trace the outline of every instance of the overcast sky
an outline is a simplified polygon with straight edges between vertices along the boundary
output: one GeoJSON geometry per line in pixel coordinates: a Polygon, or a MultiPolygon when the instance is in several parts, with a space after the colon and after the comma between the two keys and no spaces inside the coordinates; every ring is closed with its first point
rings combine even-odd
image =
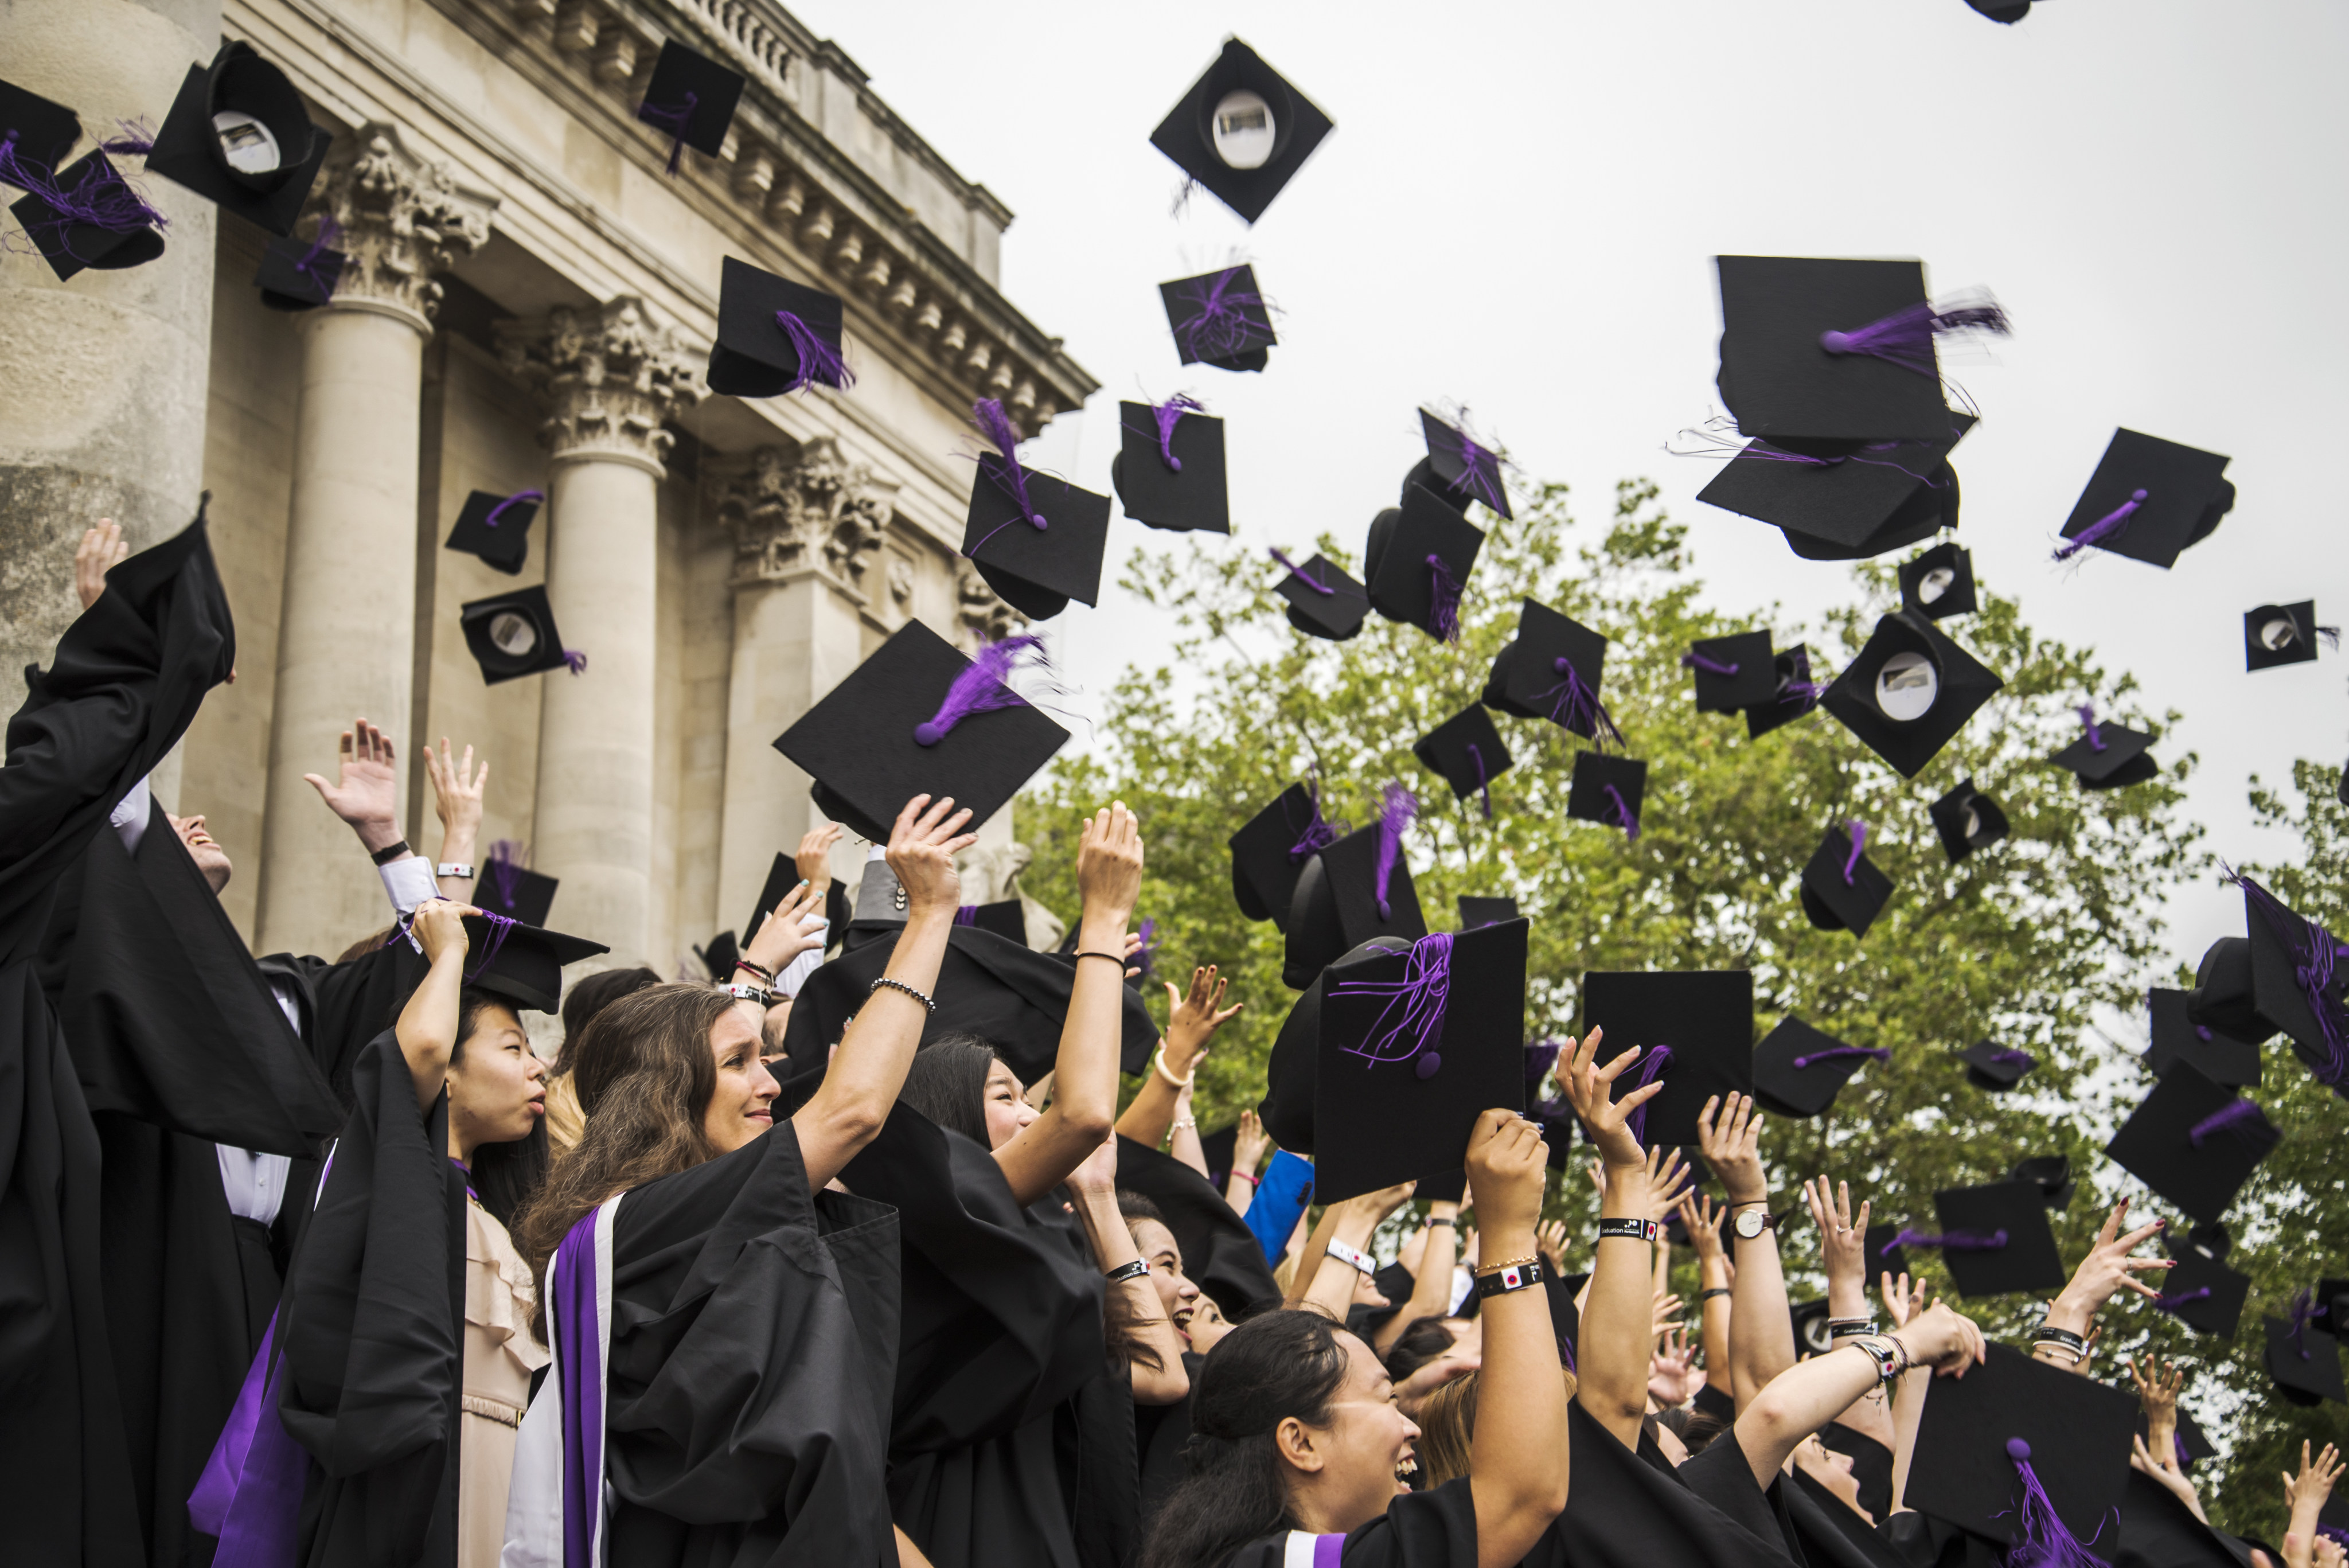
{"type": "MultiPolygon", "coordinates": [[[[1006,293],[1105,384],[1085,416],[1062,416],[1028,457],[1106,493],[1119,398],[1193,390],[1228,421],[1237,548],[1301,543],[1325,528],[1354,541],[1422,452],[1415,407],[1458,399],[1530,475],[1570,481],[1585,522],[1601,518],[1618,476],[1656,477],[1720,608],[1744,614],[1778,603],[1781,642],[1850,590],[1845,567],[1795,559],[1776,531],[1693,501],[1714,465],[1664,454],[1663,441],[1713,411],[1718,315],[1710,258],[1718,254],[1923,257],[1935,293],[1987,286],[2012,314],[2014,338],[1951,369],[1985,414],[1955,457],[1964,484],[1961,538],[1987,585],[2020,598],[2031,623],[2137,675],[2149,705],[2186,713],[2157,754],[2199,753],[2192,807],[2230,860],[2290,853],[2251,830],[2247,780],[2285,781],[2295,755],[2339,763],[2349,743],[2344,656],[2251,676],[2243,669],[2241,612],[2313,596],[2323,621],[2349,620],[2344,567],[2342,211],[2349,8],[2338,0],[2044,0],[2016,26],[1993,25],[1960,0],[1682,0],[1105,5],[1095,0],[1016,0],[984,7],[927,0],[786,0],[871,73],[873,88],[954,164],[1016,210],[1001,265],[1006,293]],[[1204,192],[1170,216],[1181,176],[1146,138],[1231,33],[1247,41],[1337,122],[1335,131],[1252,231],[1204,192]],[[2076,571],[2050,565],[2049,545],[2116,424],[2230,455],[2240,501],[2222,526],[2168,571],[2100,554],[2076,571]],[[1268,373],[1181,372],[1154,285],[1244,258],[1285,312],[1268,373]]],[[[1105,582],[1102,607],[1050,622],[1064,672],[1163,659],[1172,628],[1105,582]]],[[[2171,932],[2181,962],[2242,923],[2240,897],[2211,887],[2179,900],[2171,932]]],[[[1112,524],[1112,563],[1161,536],[1123,519],[1112,524]]]]}

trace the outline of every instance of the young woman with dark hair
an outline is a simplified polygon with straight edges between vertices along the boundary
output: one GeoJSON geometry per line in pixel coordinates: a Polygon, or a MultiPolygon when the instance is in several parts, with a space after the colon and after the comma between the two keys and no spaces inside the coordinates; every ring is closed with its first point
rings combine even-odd
{"type": "Polygon", "coordinates": [[[565,1153],[577,1143],[585,1126],[573,1076],[579,1043],[592,1021],[616,1002],[662,981],[658,973],[649,968],[639,966],[602,971],[577,980],[569,988],[560,1012],[564,1032],[549,1071],[546,1127],[554,1152],[565,1153]]]}

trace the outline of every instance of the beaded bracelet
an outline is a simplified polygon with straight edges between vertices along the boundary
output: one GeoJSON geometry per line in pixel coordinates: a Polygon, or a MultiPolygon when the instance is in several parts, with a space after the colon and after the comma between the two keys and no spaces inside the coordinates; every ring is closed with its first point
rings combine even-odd
{"type": "Polygon", "coordinates": [[[932,998],[911,985],[888,976],[885,975],[874,981],[869,990],[869,994],[885,987],[898,991],[921,1002],[930,1013],[935,1013],[936,1002],[932,998]]]}

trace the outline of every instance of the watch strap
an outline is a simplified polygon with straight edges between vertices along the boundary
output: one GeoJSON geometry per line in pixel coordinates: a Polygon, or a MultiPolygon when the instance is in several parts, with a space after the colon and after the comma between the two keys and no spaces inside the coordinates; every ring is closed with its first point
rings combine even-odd
{"type": "Polygon", "coordinates": [[[1547,1272],[1544,1263],[1537,1259],[1514,1262],[1487,1272],[1480,1272],[1476,1277],[1475,1294],[1480,1301],[1540,1285],[1547,1279],[1547,1272]]]}
{"type": "Polygon", "coordinates": [[[1657,1221],[1627,1218],[1601,1219],[1597,1234],[1599,1240],[1615,1239],[1628,1239],[1653,1242],[1662,1229],[1657,1221]]]}
{"type": "Polygon", "coordinates": [[[403,838],[371,853],[371,860],[374,865],[380,867],[409,854],[410,849],[403,838]]]}
{"type": "Polygon", "coordinates": [[[1327,1255],[1349,1264],[1364,1275],[1374,1275],[1379,1268],[1375,1259],[1368,1252],[1354,1248],[1333,1238],[1326,1245],[1327,1255]]]}

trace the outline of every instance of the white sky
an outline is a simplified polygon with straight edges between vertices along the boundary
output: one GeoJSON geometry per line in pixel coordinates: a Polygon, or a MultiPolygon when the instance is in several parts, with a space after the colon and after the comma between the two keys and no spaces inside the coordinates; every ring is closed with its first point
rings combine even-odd
{"type": "MultiPolygon", "coordinates": [[[[1955,456],[1964,486],[1961,538],[1988,585],[2020,597],[2031,623],[2138,676],[2149,705],[2187,714],[2157,754],[2200,753],[2192,807],[2229,859],[2288,855],[2250,829],[2249,775],[2283,783],[2295,754],[2338,762],[2346,747],[2343,659],[2247,676],[2240,617],[2256,604],[2314,597],[2322,620],[2349,621],[2343,531],[2341,239],[2349,6],[2333,0],[2044,0],[2011,28],[1948,0],[1547,0],[1541,4],[1230,3],[1219,8],[1026,0],[980,6],[934,0],[786,0],[872,74],[872,87],[967,176],[985,182],[1019,214],[1003,244],[1005,291],[1105,384],[1085,416],[1065,415],[1025,455],[1105,493],[1119,399],[1192,389],[1228,421],[1237,549],[1301,543],[1325,528],[1354,541],[1422,452],[1415,406],[1459,399],[1529,475],[1568,480],[1586,524],[1603,518],[1617,476],[1655,476],[1720,608],[1746,613],[1780,602],[1779,633],[1851,594],[1844,567],[1797,560],[1774,529],[1694,503],[1713,464],[1664,455],[1661,443],[1713,410],[1717,320],[1713,254],[1920,255],[1936,293],[1987,285],[2017,325],[1992,361],[1952,366],[1986,416],[1955,456]],[[1252,231],[1204,192],[1170,217],[1180,176],[1146,137],[1231,33],[1247,40],[1337,122],[1337,129],[1252,231]],[[2240,503],[2217,533],[2166,572],[2116,556],[2057,569],[2045,553],[2116,424],[2230,454],[2240,503]],[[1285,314],[1268,373],[1180,372],[1155,284],[1246,258],[1285,314]]],[[[1102,607],[1050,622],[1061,670],[1092,688],[1067,705],[1095,712],[1110,669],[1164,659],[1172,628],[1105,582],[1102,607]]],[[[2181,962],[2241,923],[2240,897],[2211,887],[2178,901],[2171,936],[2181,962]]],[[[1110,559],[1166,537],[1119,518],[1110,559]]]]}

